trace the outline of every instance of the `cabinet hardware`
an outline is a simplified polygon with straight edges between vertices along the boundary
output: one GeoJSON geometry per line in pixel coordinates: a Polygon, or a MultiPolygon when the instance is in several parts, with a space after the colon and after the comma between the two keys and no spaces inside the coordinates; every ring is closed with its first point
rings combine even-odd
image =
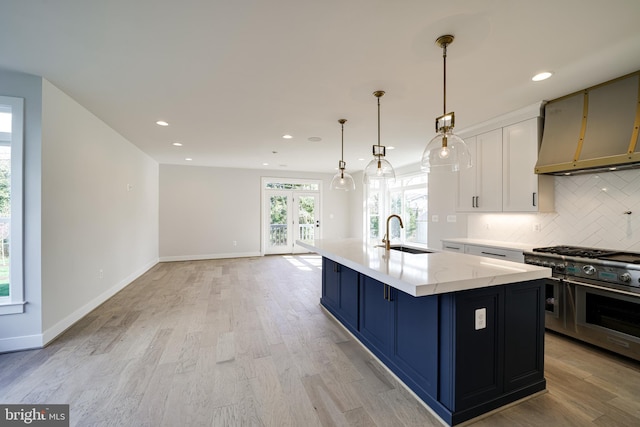
{"type": "Polygon", "coordinates": [[[493,253],[489,252],[481,251],[482,254],[487,255],[503,257],[506,257],[506,255],[504,254],[493,253]]]}
{"type": "Polygon", "coordinates": [[[535,192],[533,192],[532,195],[532,204],[535,208],[537,206],[536,197],[537,193],[535,192]]]}
{"type": "Polygon", "coordinates": [[[393,301],[391,295],[391,288],[389,285],[383,284],[384,298],[385,300],[390,302],[393,301]]]}
{"type": "Polygon", "coordinates": [[[476,206],[474,207],[479,208],[479,196],[476,196],[476,206]]]}
{"type": "Polygon", "coordinates": [[[451,246],[446,246],[445,244],[445,249],[447,249],[456,250],[458,251],[462,248],[451,246]]]}

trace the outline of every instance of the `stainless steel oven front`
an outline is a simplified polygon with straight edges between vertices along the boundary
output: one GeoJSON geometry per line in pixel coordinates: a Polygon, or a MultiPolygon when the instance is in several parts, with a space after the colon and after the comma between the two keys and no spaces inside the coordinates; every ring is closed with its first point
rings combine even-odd
{"type": "Polygon", "coordinates": [[[568,286],[575,288],[576,323],[576,331],[581,339],[640,361],[640,295],[636,293],[597,285],[568,281],[568,286]]]}

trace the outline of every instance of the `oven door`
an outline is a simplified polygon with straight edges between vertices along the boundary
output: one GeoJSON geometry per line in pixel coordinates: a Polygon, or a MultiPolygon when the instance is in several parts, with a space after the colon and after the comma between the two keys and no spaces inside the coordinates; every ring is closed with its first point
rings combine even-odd
{"type": "Polygon", "coordinates": [[[635,359],[640,361],[640,295],[615,289],[589,284],[575,284],[576,294],[577,322],[579,338],[591,343],[635,359]]]}
{"type": "Polygon", "coordinates": [[[545,327],[552,330],[559,331],[564,330],[565,326],[564,316],[565,308],[564,286],[562,280],[553,277],[545,279],[545,327]]]}

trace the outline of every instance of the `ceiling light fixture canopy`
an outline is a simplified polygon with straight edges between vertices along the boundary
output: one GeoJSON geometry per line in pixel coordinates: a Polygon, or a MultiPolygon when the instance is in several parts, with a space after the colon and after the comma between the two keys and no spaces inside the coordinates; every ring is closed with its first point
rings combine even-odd
{"type": "Polygon", "coordinates": [[[472,167],[470,154],[467,146],[463,140],[453,133],[455,121],[454,111],[447,113],[446,104],[446,68],[447,46],[453,42],[454,38],[452,35],[443,35],[436,40],[436,44],[443,49],[444,78],[443,81],[443,115],[435,118],[435,126],[437,135],[429,142],[423,153],[420,167],[428,173],[435,172],[455,172],[463,168],[472,167]]]}
{"type": "Polygon", "coordinates": [[[369,162],[364,171],[364,175],[363,176],[365,184],[369,184],[372,180],[382,180],[395,181],[395,171],[389,162],[384,158],[386,150],[385,146],[380,145],[380,98],[386,93],[380,89],[372,94],[377,98],[378,114],[378,144],[372,146],[372,150],[374,158],[369,162]]]}
{"type": "Polygon", "coordinates": [[[333,178],[330,185],[330,189],[335,190],[345,190],[343,191],[355,190],[355,183],[351,175],[345,172],[346,164],[344,160],[344,123],[348,120],[344,119],[337,120],[341,125],[341,159],[338,166],[339,171],[333,178]]]}

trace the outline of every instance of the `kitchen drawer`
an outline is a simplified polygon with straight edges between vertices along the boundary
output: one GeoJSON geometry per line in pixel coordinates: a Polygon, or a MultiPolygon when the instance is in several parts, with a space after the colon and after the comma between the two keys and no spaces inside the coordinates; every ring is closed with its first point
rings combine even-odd
{"type": "Polygon", "coordinates": [[[464,244],[455,243],[444,241],[443,240],[442,249],[445,251],[464,253],[464,244]]]}
{"type": "MultiPolygon", "coordinates": [[[[500,248],[482,246],[465,244],[464,247],[464,252],[468,254],[473,255],[489,257],[499,259],[503,259],[511,261],[523,263],[524,261],[524,256],[522,251],[504,249],[500,248]]],[[[448,246],[450,243],[447,243],[448,246]]]]}

